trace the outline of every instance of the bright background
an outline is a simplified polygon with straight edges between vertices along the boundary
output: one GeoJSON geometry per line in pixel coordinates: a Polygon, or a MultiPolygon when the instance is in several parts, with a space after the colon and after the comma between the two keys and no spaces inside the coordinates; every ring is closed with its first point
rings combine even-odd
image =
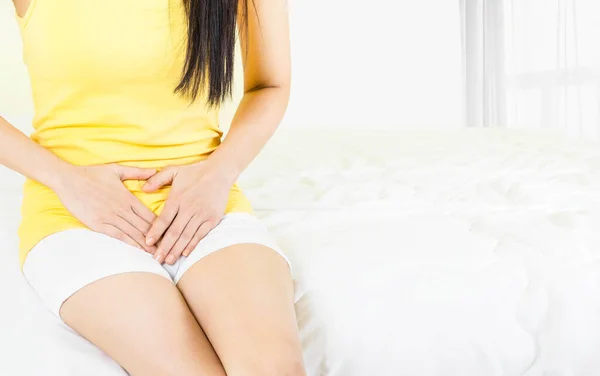
{"type": "Polygon", "coordinates": [[[471,127],[525,128],[543,132],[558,131],[564,135],[600,141],[600,49],[597,44],[600,33],[600,3],[596,0],[460,0],[461,12],[463,23],[466,94],[466,124],[471,127]]]}
{"type": "MultiPolygon", "coordinates": [[[[293,56],[293,80],[292,99],[283,125],[297,127],[318,126],[388,128],[427,126],[460,127],[462,123],[462,99],[460,20],[458,3],[447,0],[373,0],[369,2],[334,0],[291,0],[290,9],[293,56]]],[[[32,111],[27,74],[21,60],[21,43],[11,1],[0,1],[0,114],[18,123],[20,128],[26,127],[32,111]]],[[[230,118],[233,106],[228,106],[222,118],[225,126],[230,118]]]]}
{"type": "MultiPolygon", "coordinates": [[[[318,319],[326,323],[329,361],[352,359],[340,375],[491,375],[565,376],[600,375],[600,326],[597,321],[600,310],[600,150],[595,143],[571,143],[545,134],[553,128],[588,138],[600,135],[600,49],[596,40],[600,33],[600,1],[593,0],[290,0],[295,79],[290,106],[279,140],[268,145],[242,185],[274,235],[311,284],[318,319]],[[463,127],[532,128],[529,134],[506,129],[490,130],[452,129],[463,127]]],[[[53,336],[39,338],[44,321],[32,320],[30,294],[16,267],[16,217],[20,187],[1,187],[17,176],[0,168],[1,211],[0,238],[7,254],[0,259],[0,365],[7,369],[36,365],[37,354],[59,363],[62,355],[53,336]]],[[[25,130],[32,113],[26,72],[20,60],[19,36],[9,0],[0,0],[0,112],[25,130]]],[[[224,110],[223,126],[231,116],[234,102],[224,110]]],[[[308,318],[303,328],[314,326],[308,318]]]]}

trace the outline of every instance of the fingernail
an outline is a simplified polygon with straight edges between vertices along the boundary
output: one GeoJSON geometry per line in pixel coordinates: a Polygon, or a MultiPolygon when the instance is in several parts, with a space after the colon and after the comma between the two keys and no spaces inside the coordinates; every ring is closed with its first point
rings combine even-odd
{"type": "Polygon", "coordinates": [[[166,261],[168,264],[172,264],[175,260],[174,256],[173,255],[169,255],[166,259],[166,261]]]}
{"type": "Polygon", "coordinates": [[[159,255],[161,254],[157,252],[153,257],[156,261],[160,262],[161,255],[159,255]]]}
{"type": "Polygon", "coordinates": [[[150,237],[152,238],[148,238],[146,241],[146,245],[151,246],[152,246],[154,242],[154,238],[150,237]]]}

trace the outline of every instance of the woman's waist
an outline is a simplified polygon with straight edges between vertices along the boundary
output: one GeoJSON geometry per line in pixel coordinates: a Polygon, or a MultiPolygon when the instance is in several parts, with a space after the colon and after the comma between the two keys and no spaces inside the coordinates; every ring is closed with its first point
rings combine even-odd
{"type": "MultiPolygon", "coordinates": [[[[65,216],[71,216],[60,200],[56,193],[46,186],[28,178],[23,185],[23,197],[21,211],[23,221],[28,221],[41,216],[50,219],[65,216]]],[[[154,192],[146,192],[141,190],[145,182],[144,180],[127,180],[122,183],[131,193],[155,214],[159,215],[162,210],[171,190],[171,186],[165,186],[154,192]]],[[[230,190],[226,212],[235,211],[251,211],[251,208],[246,197],[237,184],[234,184],[230,190]]]]}
{"type": "Polygon", "coordinates": [[[134,137],[115,134],[111,137],[101,136],[97,134],[88,132],[82,132],[75,134],[51,134],[36,131],[32,136],[33,140],[62,159],[75,165],[89,165],[115,163],[139,167],[161,168],[170,165],[194,163],[206,159],[220,144],[220,132],[202,132],[203,134],[191,134],[187,136],[172,136],[161,140],[149,138],[145,135],[134,137]]]}
{"type": "MultiPolygon", "coordinates": [[[[23,217],[27,217],[27,214],[31,215],[38,214],[66,214],[67,210],[64,206],[55,192],[48,187],[32,179],[26,179],[23,187],[22,198],[22,211],[23,217]]],[[[154,192],[146,192],[141,189],[146,180],[123,180],[124,187],[146,206],[154,212],[160,211],[170,192],[172,186],[165,186],[154,192]]]]}

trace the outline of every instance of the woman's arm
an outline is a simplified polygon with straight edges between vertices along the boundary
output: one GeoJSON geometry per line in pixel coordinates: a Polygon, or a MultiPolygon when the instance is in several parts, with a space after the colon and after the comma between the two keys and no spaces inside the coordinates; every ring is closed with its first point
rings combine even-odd
{"type": "Polygon", "coordinates": [[[208,160],[222,171],[226,171],[233,183],[258,154],[277,128],[286,110],[290,93],[291,71],[289,24],[286,0],[248,0],[248,22],[247,35],[242,34],[241,43],[244,68],[244,95],[235,115],[228,133],[220,147],[212,153],[208,160]]]}
{"type": "Polygon", "coordinates": [[[223,215],[231,187],[238,177],[257,155],[272,135],[279,124],[287,107],[290,92],[291,68],[288,16],[286,0],[248,0],[248,26],[241,38],[244,68],[244,81],[245,93],[232,122],[230,130],[223,142],[204,162],[198,164],[168,168],[158,173],[145,184],[144,191],[153,192],[164,185],[172,184],[172,189],[163,211],[146,236],[148,246],[161,242],[154,256],[157,261],[172,264],[182,255],[188,256],[204,236],[219,223],[223,215]]]}
{"type": "Polygon", "coordinates": [[[66,175],[70,165],[49,151],[34,142],[28,137],[9,123],[4,118],[0,117],[0,164],[41,183],[55,190],[60,182],[61,177],[66,175]]]}
{"type": "Polygon", "coordinates": [[[154,252],[154,247],[145,245],[145,235],[156,216],[125,188],[120,180],[133,179],[149,179],[156,171],[116,165],[84,166],[75,166],[63,160],[31,139],[0,117],[0,164],[5,166],[48,187],[57,193],[61,201],[72,214],[89,228],[118,239],[149,252],[154,252]]]}

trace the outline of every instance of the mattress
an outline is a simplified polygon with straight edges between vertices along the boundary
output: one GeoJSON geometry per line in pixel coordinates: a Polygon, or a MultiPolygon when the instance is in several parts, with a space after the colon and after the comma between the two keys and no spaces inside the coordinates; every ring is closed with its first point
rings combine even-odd
{"type": "MultiPolygon", "coordinates": [[[[556,133],[503,129],[370,131],[335,128],[281,129],[240,180],[258,214],[267,224],[294,264],[299,298],[297,309],[307,367],[311,376],[484,375],[567,376],[600,374],[600,148],[594,143],[567,139],[556,133]]],[[[5,262],[0,263],[1,309],[0,365],[15,375],[92,375],[90,369],[107,371],[98,375],[120,375],[109,360],[94,355],[91,345],[55,321],[41,306],[17,273],[15,229],[18,218],[19,179],[3,170],[1,186],[4,196],[0,229],[5,262]]]]}

